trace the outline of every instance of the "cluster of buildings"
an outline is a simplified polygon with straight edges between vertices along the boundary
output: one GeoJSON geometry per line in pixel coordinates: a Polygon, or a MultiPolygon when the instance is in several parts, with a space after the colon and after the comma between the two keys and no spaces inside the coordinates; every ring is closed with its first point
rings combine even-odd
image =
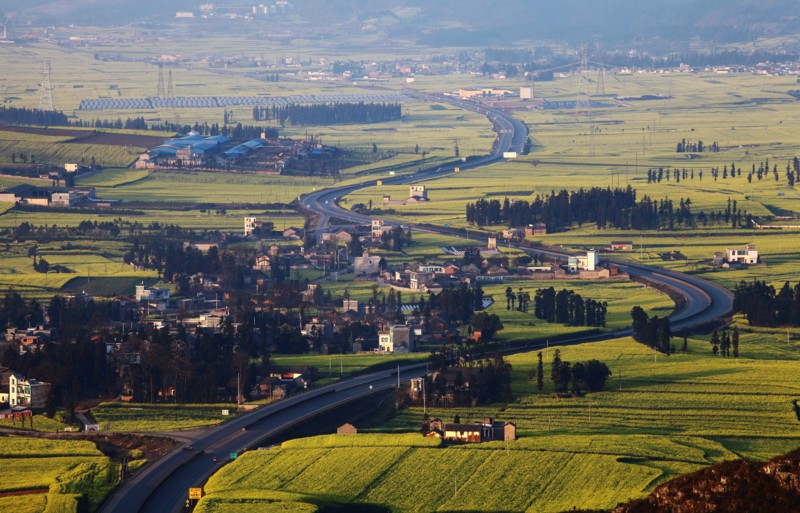
{"type": "Polygon", "coordinates": [[[98,206],[108,206],[108,204],[96,201],[95,187],[53,187],[37,186],[29,184],[19,184],[0,191],[0,202],[15,203],[48,207],[70,207],[86,205],[98,206]]]}
{"type": "Polygon", "coordinates": [[[269,139],[266,133],[262,133],[260,138],[239,142],[223,135],[203,136],[194,131],[186,135],[166,141],[161,145],[139,156],[135,164],[136,169],[225,169],[232,165],[245,167],[255,173],[264,174],[280,174],[311,159],[323,159],[332,157],[336,152],[334,148],[326,146],[312,139],[295,140],[286,138],[269,139]]]}
{"type": "Polygon", "coordinates": [[[507,442],[517,440],[515,423],[495,420],[491,418],[485,418],[480,422],[466,423],[457,422],[451,423],[444,423],[440,418],[435,418],[423,426],[426,437],[440,438],[446,441],[465,443],[479,443],[495,441],[502,441],[507,442]]]}

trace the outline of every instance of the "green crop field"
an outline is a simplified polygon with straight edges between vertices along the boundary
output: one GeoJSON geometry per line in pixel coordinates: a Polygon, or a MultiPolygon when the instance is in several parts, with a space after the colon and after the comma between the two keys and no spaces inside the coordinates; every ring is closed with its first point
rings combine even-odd
{"type": "Polygon", "coordinates": [[[218,404],[183,404],[182,405],[135,403],[107,402],[103,403],[92,411],[95,418],[105,430],[107,425],[108,430],[117,431],[148,432],[163,432],[198,428],[216,424],[232,418],[236,415],[236,405],[232,403],[218,404]],[[229,417],[222,414],[222,409],[229,410],[229,417]]]}
{"type": "Polygon", "coordinates": [[[45,258],[51,266],[62,265],[71,272],[58,273],[54,272],[42,273],[34,271],[32,257],[27,256],[32,243],[0,244],[0,289],[13,289],[28,297],[50,298],[54,293],[71,293],[85,291],[92,294],[105,295],[113,295],[122,291],[132,291],[135,284],[145,280],[150,281],[156,278],[156,271],[136,271],[130,266],[123,263],[122,256],[126,249],[125,244],[111,241],[76,241],[72,243],[56,242],[41,245],[37,247],[38,258],[45,258]]]}
{"type": "Polygon", "coordinates": [[[0,506],[11,508],[15,511],[38,513],[76,512],[78,505],[77,499],[82,495],[86,497],[90,508],[96,508],[116,483],[119,475],[119,466],[113,463],[96,448],[92,442],[84,441],[49,440],[33,438],[18,438],[0,437],[0,459],[5,470],[15,477],[0,484],[0,492],[8,492],[30,490],[42,490],[32,495],[0,498],[0,506]]]}
{"type": "MultiPolygon", "coordinates": [[[[305,505],[325,500],[352,501],[386,505],[399,512],[434,511],[441,510],[558,512],[577,507],[606,509],[631,498],[640,497],[671,477],[722,461],[744,457],[762,460],[798,447],[798,422],[791,403],[800,393],[795,377],[800,369],[800,349],[796,342],[788,348],[776,332],[743,333],[740,358],[713,357],[706,337],[689,339],[689,352],[657,357],[647,347],[626,339],[560,348],[564,360],[576,362],[596,358],[606,362],[613,373],[604,391],[576,399],[554,399],[548,378],[541,394],[528,379],[528,372],[535,364],[536,354],[520,354],[507,358],[512,365],[515,402],[474,408],[427,409],[427,414],[449,420],[458,414],[464,423],[487,417],[516,422],[519,440],[449,447],[416,434],[422,420],[422,408],[405,409],[382,429],[396,434],[327,435],[291,441],[271,450],[248,452],[209,479],[200,508],[226,504],[297,501],[305,505]]],[[[545,358],[545,377],[549,376],[552,348],[545,358]]]]}
{"type": "Polygon", "coordinates": [[[16,513],[40,513],[44,511],[47,503],[47,496],[44,494],[33,494],[35,495],[14,496],[0,497],[0,509],[7,511],[13,511],[16,513]]]}

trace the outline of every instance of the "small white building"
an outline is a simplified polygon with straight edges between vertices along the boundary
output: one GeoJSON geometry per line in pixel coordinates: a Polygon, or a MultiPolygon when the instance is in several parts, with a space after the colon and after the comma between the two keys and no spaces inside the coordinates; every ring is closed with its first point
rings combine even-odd
{"type": "Polygon", "coordinates": [[[726,258],[729,263],[736,263],[752,265],[758,263],[758,251],[754,245],[749,245],[744,248],[726,248],[726,258]]]}
{"type": "Polygon", "coordinates": [[[568,267],[570,272],[577,272],[578,270],[595,271],[599,262],[598,253],[594,248],[587,251],[586,255],[582,255],[575,257],[569,257],[568,262],[568,267]]]}
{"type": "Polygon", "coordinates": [[[258,226],[258,222],[256,217],[244,217],[244,235],[247,236],[251,235],[258,226]]]}
{"type": "Polygon", "coordinates": [[[395,353],[407,353],[415,351],[415,337],[414,330],[409,325],[393,325],[386,331],[379,332],[379,347],[381,351],[395,353]]]}

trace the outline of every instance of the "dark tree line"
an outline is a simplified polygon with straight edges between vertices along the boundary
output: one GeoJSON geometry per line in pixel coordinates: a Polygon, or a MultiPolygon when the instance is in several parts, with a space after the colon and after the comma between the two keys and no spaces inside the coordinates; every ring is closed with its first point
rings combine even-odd
{"type": "MultiPolygon", "coordinates": [[[[583,390],[595,392],[603,389],[607,380],[611,373],[606,364],[595,359],[584,362],[577,362],[572,364],[568,361],[562,361],[560,354],[560,350],[556,348],[551,367],[551,379],[556,393],[571,392],[579,396],[583,390]]],[[[537,375],[537,387],[540,379],[537,375]]]]}
{"type": "Polygon", "coordinates": [[[710,341],[712,348],[712,352],[715,356],[720,355],[726,357],[731,355],[731,350],[734,357],[739,357],[739,341],[740,337],[738,327],[734,327],[733,332],[729,335],[728,330],[723,330],[721,334],[716,330],[713,331],[710,341]]]}
{"type": "Polygon", "coordinates": [[[646,345],[658,351],[668,355],[674,352],[674,348],[670,345],[672,336],[669,318],[665,317],[661,318],[657,316],[650,318],[644,310],[638,306],[634,306],[631,311],[633,334],[633,338],[637,341],[646,345]]]}
{"type": "MultiPolygon", "coordinates": [[[[598,228],[645,229],[674,229],[678,217],[671,200],[665,199],[660,202],[646,196],[638,202],[636,198],[636,191],[629,186],[623,189],[600,188],[582,189],[571,192],[564,190],[537,197],[532,202],[524,201],[510,201],[507,197],[502,203],[497,199],[488,200],[482,199],[474,203],[468,203],[466,207],[467,221],[471,224],[481,226],[504,224],[510,226],[519,226],[541,222],[547,224],[549,230],[567,229],[574,224],[595,223],[598,228]]],[[[688,199],[682,200],[681,219],[691,220],[689,208],[692,202],[688,199]]]]}
{"type": "Polygon", "coordinates": [[[701,139],[696,142],[688,141],[685,138],[677,143],[676,150],[677,153],[688,153],[719,152],[719,144],[715,141],[709,146],[705,145],[701,139]]]}
{"type": "Polygon", "coordinates": [[[0,124],[17,125],[61,126],[66,126],[70,125],[67,115],[60,111],[45,111],[33,108],[34,109],[3,106],[0,109],[0,124]]]}
{"type": "Polygon", "coordinates": [[[584,326],[601,327],[606,325],[607,303],[585,298],[571,290],[563,289],[557,293],[552,286],[547,289],[537,289],[534,298],[534,313],[537,318],[542,319],[550,323],[559,323],[571,326],[584,326]]]}
{"type": "MultiPolygon", "coordinates": [[[[660,183],[671,179],[678,183],[682,180],[694,180],[696,175],[701,182],[704,175],[702,168],[695,173],[695,169],[658,167],[647,169],[647,183],[660,183]]],[[[759,181],[772,177],[775,182],[779,182],[781,174],[777,165],[773,163],[771,169],[769,159],[758,163],[758,167],[754,162],[745,177],[750,184],[754,178],[759,181]]],[[[708,171],[715,182],[720,179],[725,180],[737,178],[741,178],[743,169],[734,162],[728,168],[727,164],[722,167],[711,167],[708,171]]],[[[800,181],[800,159],[796,157],[788,161],[784,170],[785,177],[790,187],[800,181]]]]}
{"type": "Polygon", "coordinates": [[[437,294],[430,294],[426,305],[432,310],[439,310],[448,318],[454,321],[458,321],[465,323],[469,322],[475,310],[482,310],[483,290],[479,287],[473,288],[462,282],[456,287],[446,288],[437,294]]]}
{"type": "Polygon", "coordinates": [[[408,246],[411,242],[412,239],[410,226],[407,230],[403,230],[400,226],[395,226],[389,231],[383,232],[381,235],[381,248],[390,251],[401,251],[404,246],[408,246]]]}
{"type": "Polygon", "coordinates": [[[441,371],[438,378],[426,377],[425,391],[427,403],[431,405],[444,406],[459,406],[474,407],[481,404],[487,404],[501,402],[510,403],[512,399],[511,383],[512,379],[512,365],[504,360],[502,356],[498,354],[488,358],[475,360],[459,366],[448,368],[446,363],[447,359],[444,352],[432,354],[432,362],[433,368],[441,371]],[[453,374],[452,379],[441,379],[448,374],[453,374]]]}
{"type": "Polygon", "coordinates": [[[182,125],[165,121],[161,123],[149,123],[142,117],[111,120],[80,120],[70,121],[66,114],[60,111],[43,111],[36,109],[21,108],[2,106],[0,110],[0,124],[17,125],[48,126],[67,126],[84,128],[142,130],[165,132],[186,133],[193,131],[205,136],[211,136],[220,135],[238,140],[260,138],[262,133],[266,133],[266,137],[273,139],[278,137],[278,129],[273,127],[252,126],[239,123],[235,125],[199,123],[182,125]]]}
{"type": "Polygon", "coordinates": [[[756,280],[752,282],[741,282],[734,288],[734,311],[745,314],[749,324],[757,326],[800,326],[800,282],[793,287],[787,281],[777,293],[775,288],[764,281],[756,280]]]}
{"type": "Polygon", "coordinates": [[[309,105],[294,105],[253,108],[253,120],[258,121],[277,120],[281,126],[292,125],[324,125],[362,123],[376,123],[399,120],[403,116],[400,103],[361,103],[340,103],[309,105]]]}

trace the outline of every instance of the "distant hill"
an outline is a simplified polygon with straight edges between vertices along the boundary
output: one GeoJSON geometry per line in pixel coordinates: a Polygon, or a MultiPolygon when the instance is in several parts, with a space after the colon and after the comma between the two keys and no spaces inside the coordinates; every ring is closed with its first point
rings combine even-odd
{"type": "MultiPolygon", "coordinates": [[[[348,25],[352,28],[386,30],[396,35],[410,34],[428,45],[478,45],[508,43],[512,41],[554,39],[572,42],[598,42],[605,45],[635,44],[639,46],[681,47],[693,40],[719,44],[799,33],[800,3],[795,0],[663,0],[659,2],[633,2],[629,0],[602,0],[594,2],[583,0],[508,0],[494,3],[483,0],[319,0],[290,0],[293,13],[312,23],[348,25]]],[[[196,9],[200,0],[27,0],[0,0],[0,9],[10,17],[22,12],[44,15],[56,20],[84,23],[123,23],[173,14],[178,10],[196,9]]],[[[229,2],[213,2],[220,10],[226,5],[251,5],[256,2],[229,2]]]]}

